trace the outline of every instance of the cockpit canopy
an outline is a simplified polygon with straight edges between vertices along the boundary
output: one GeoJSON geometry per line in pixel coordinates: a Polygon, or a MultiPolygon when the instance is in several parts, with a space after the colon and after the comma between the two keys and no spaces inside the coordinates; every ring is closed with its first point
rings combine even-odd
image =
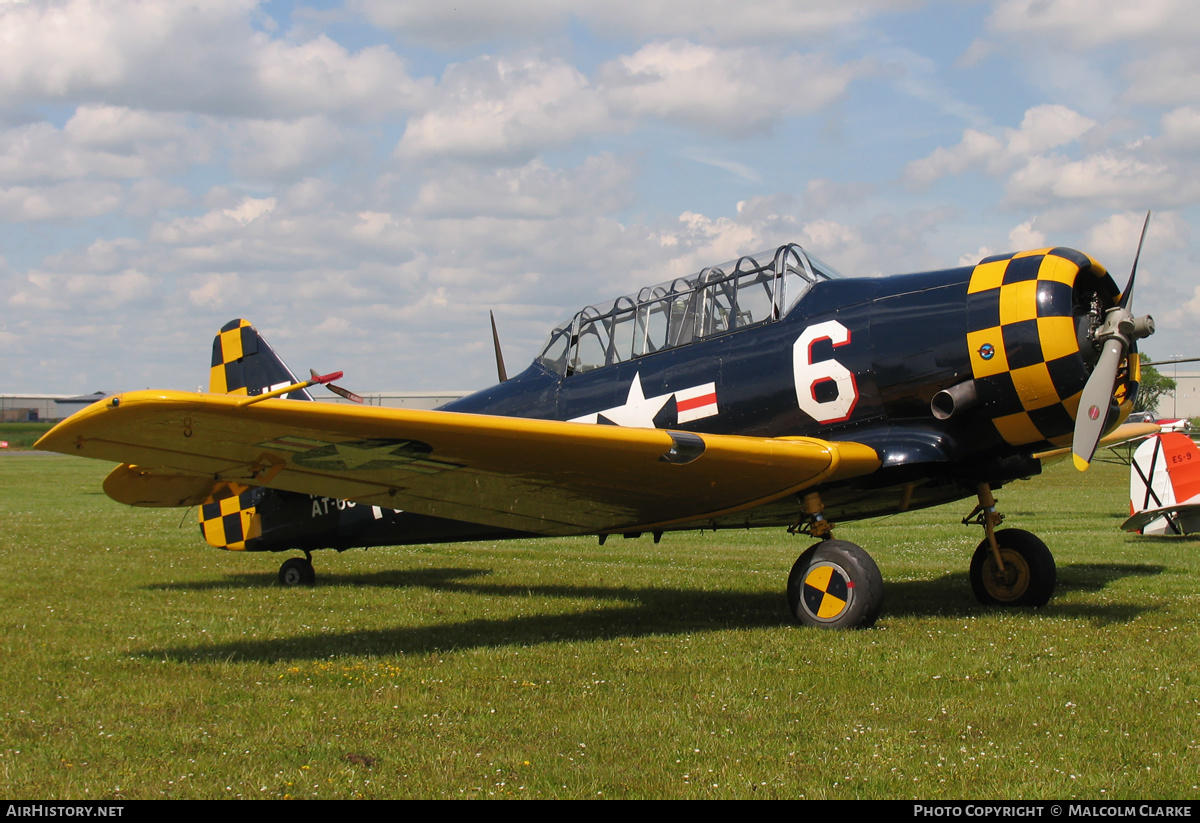
{"type": "Polygon", "coordinates": [[[605,304],[586,307],[552,332],[537,362],[559,374],[570,375],[689,344],[694,341],[754,325],[776,321],[785,315],[814,283],[842,276],[794,243],[774,249],[742,257],[727,264],[705,268],[696,274],[642,289],[635,295],[625,295],[605,304]]]}

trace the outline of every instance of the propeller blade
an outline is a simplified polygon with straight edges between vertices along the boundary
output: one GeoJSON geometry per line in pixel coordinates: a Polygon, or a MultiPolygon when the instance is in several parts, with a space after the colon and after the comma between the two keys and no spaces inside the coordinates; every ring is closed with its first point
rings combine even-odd
{"type": "Polygon", "coordinates": [[[1083,390],[1077,414],[1072,446],[1074,466],[1081,471],[1088,468],[1104,430],[1119,365],[1124,354],[1125,344],[1120,338],[1112,337],[1106,341],[1100,358],[1083,390]]]}
{"type": "Polygon", "coordinates": [[[499,382],[502,383],[507,381],[507,375],[495,321],[493,312],[489,311],[489,315],[491,320],[491,327],[495,352],[499,382]]]}
{"type": "Polygon", "coordinates": [[[1151,210],[1148,210],[1144,222],[1135,257],[1131,269],[1131,273],[1126,287],[1121,297],[1119,305],[1122,309],[1130,306],[1136,272],[1142,246],[1146,235],[1151,214],[1151,210]]]}
{"type": "Polygon", "coordinates": [[[1137,267],[1151,214],[1148,209],[1127,285],[1116,307],[1108,310],[1104,324],[1098,335],[1103,344],[1102,352],[1083,390],[1076,416],[1072,447],[1074,465],[1080,472],[1087,469],[1103,433],[1120,363],[1131,348],[1134,340],[1148,336],[1155,330],[1152,317],[1134,318],[1130,308],[1137,267]]]}

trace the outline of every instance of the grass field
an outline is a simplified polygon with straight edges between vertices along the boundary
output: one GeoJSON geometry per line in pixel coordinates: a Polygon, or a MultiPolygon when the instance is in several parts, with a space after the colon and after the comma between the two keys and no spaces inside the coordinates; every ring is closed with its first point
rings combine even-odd
{"type": "Polygon", "coordinates": [[[34,442],[54,426],[50,423],[39,423],[19,422],[17,423],[0,423],[0,440],[8,443],[7,448],[14,450],[26,450],[32,447],[34,442]]]}
{"type": "Polygon", "coordinates": [[[663,540],[545,540],[316,554],[317,587],[285,590],[274,583],[281,556],[224,553],[202,545],[192,512],[132,510],[108,501],[99,488],[108,465],[72,458],[19,453],[0,457],[0,554],[4,624],[0,795],[16,798],[356,797],[1200,798],[1200,563],[1197,540],[1136,538],[1117,531],[1126,505],[1126,469],[1098,463],[1083,477],[1065,464],[997,493],[1009,524],[1037,532],[1057,554],[1060,588],[1043,610],[989,610],[973,602],[965,571],[981,530],[958,525],[970,503],[839,528],[838,535],[871,550],[888,582],[884,614],[873,631],[837,633],[799,629],[785,617],[782,590],[790,565],[810,541],[775,531],[667,535],[663,540]]]}

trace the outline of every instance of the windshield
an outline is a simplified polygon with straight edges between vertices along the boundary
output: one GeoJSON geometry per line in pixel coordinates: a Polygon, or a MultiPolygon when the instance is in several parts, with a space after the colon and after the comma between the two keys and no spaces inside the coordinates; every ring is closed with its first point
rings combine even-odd
{"type": "Polygon", "coordinates": [[[842,276],[794,243],[746,256],[722,265],[705,268],[696,274],[642,289],[635,295],[626,295],[604,304],[586,307],[552,332],[537,362],[560,374],[570,375],[658,352],[752,325],[776,321],[786,314],[815,282],[842,276]]]}

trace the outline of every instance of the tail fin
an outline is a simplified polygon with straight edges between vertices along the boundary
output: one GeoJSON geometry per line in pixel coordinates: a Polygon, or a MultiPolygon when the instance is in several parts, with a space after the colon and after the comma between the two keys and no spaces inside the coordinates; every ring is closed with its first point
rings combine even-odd
{"type": "Polygon", "coordinates": [[[1196,519],[1200,506],[1200,453],[1190,438],[1178,432],[1166,432],[1147,439],[1134,453],[1131,464],[1130,491],[1131,519],[1125,523],[1144,534],[1186,534],[1196,531],[1196,519]]]}
{"type": "MultiPolygon", "coordinates": [[[[236,319],[224,325],[214,339],[212,354],[209,389],[211,393],[253,396],[300,382],[293,373],[252,325],[244,319],[236,319]]],[[[286,397],[295,400],[313,400],[307,389],[290,392],[286,397]]]]}
{"type": "MultiPolygon", "coordinates": [[[[211,393],[254,396],[300,382],[289,368],[249,322],[243,319],[235,319],[222,327],[213,342],[209,389],[211,393]]],[[[212,546],[232,550],[255,550],[261,540],[262,525],[257,506],[271,490],[221,481],[215,485],[199,510],[200,529],[207,542],[212,546]]],[[[307,390],[299,389],[285,396],[295,400],[313,400],[307,390]]]]}

